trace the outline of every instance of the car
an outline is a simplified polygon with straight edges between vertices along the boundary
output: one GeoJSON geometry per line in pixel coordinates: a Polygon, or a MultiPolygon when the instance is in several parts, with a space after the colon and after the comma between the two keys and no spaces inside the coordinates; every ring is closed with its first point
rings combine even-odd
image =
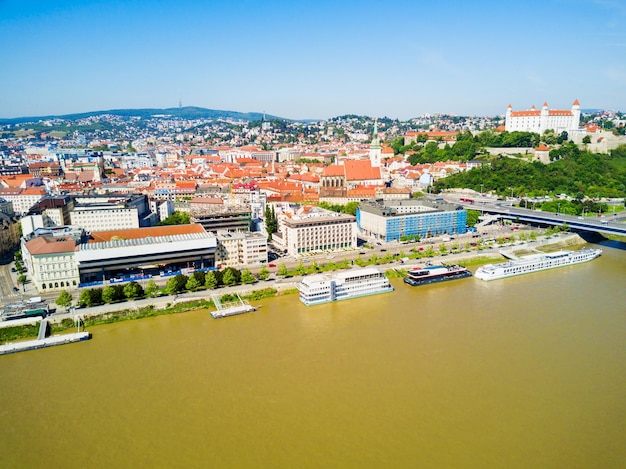
{"type": "Polygon", "coordinates": [[[276,264],[272,263],[267,264],[270,265],[268,266],[273,268],[276,267],[276,264]]]}
{"type": "Polygon", "coordinates": [[[584,220],[584,217],[580,216],[576,218],[580,219],[578,220],[584,220]]]}
{"type": "Polygon", "coordinates": [[[15,267],[11,267],[11,272],[13,273],[17,272],[17,269],[15,267]]]}
{"type": "Polygon", "coordinates": [[[379,250],[382,252],[386,252],[387,250],[383,248],[379,250]]]}
{"type": "Polygon", "coordinates": [[[19,288],[15,286],[14,285],[13,290],[14,292],[18,292],[19,290],[19,288]]]}

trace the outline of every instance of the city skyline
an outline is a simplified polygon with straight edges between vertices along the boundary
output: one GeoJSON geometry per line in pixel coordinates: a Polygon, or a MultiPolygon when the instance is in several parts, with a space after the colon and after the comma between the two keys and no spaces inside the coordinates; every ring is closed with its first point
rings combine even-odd
{"type": "Polygon", "coordinates": [[[626,110],[626,34],[620,27],[626,19],[626,7],[615,0],[530,2],[513,5],[490,1],[477,6],[453,0],[432,6],[401,0],[383,4],[367,1],[317,2],[313,5],[280,1],[204,2],[188,0],[178,2],[138,0],[131,2],[97,0],[56,2],[0,0],[0,49],[5,71],[0,76],[0,118],[70,114],[111,109],[176,107],[180,105],[241,112],[262,112],[290,119],[323,119],[348,114],[405,119],[428,113],[464,115],[503,115],[510,103],[515,110],[540,107],[545,100],[552,109],[569,109],[576,98],[583,108],[626,110]]]}

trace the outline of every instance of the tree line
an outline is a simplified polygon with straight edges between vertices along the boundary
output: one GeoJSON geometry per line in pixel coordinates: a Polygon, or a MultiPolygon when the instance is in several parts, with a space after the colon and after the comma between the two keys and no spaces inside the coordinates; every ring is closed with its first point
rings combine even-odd
{"type": "Polygon", "coordinates": [[[498,158],[468,171],[454,174],[436,181],[433,187],[434,193],[451,188],[469,188],[477,191],[492,192],[502,196],[512,195],[522,197],[533,197],[564,193],[581,200],[585,198],[623,197],[626,190],[626,145],[622,145],[606,154],[599,154],[581,150],[574,144],[569,143],[550,153],[554,161],[548,165],[538,162],[528,162],[523,160],[507,158],[498,158]]]}
{"type": "MultiPolygon", "coordinates": [[[[249,269],[240,270],[233,267],[228,267],[223,270],[203,271],[196,271],[189,275],[178,274],[170,278],[164,287],[159,287],[152,278],[146,283],[145,287],[135,281],[124,284],[114,284],[103,287],[86,289],[81,290],[77,302],[77,306],[88,307],[103,304],[107,304],[147,297],[178,294],[187,291],[195,291],[201,289],[214,289],[224,286],[232,286],[242,284],[252,284],[260,280],[265,280],[269,278],[270,272],[264,265],[255,277],[249,269]]],[[[58,306],[67,308],[72,305],[73,300],[72,296],[67,290],[63,290],[55,302],[58,306]]]]}

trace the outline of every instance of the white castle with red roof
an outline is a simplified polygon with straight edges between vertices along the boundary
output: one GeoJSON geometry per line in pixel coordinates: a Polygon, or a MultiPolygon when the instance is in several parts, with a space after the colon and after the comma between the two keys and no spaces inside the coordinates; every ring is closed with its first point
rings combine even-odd
{"type": "Polygon", "coordinates": [[[579,101],[575,100],[570,110],[561,110],[549,109],[545,101],[540,111],[533,105],[530,110],[517,111],[513,111],[512,106],[508,106],[506,114],[505,130],[509,132],[517,131],[528,132],[534,132],[542,135],[545,131],[550,129],[559,134],[564,131],[569,133],[577,131],[579,127],[581,111],[579,101]]]}

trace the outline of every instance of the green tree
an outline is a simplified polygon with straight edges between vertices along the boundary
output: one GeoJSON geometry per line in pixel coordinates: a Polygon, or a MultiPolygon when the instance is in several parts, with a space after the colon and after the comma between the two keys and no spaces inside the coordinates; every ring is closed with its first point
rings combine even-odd
{"type": "Polygon", "coordinates": [[[141,297],[144,295],[144,291],[142,287],[138,282],[132,281],[125,285],[123,289],[124,296],[129,299],[133,299],[141,297]]]}
{"type": "Polygon", "coordinates": [[[223,284],[227,286],[231,286],[236,284],[238,283],[235,275],[233,271],[228,269],[223,272],[222,280],[223,284]]]}
{"type": "Polygon", "coordinates": [[[57,298],[55,302],[55,304],[66,309],[70,307],[72,303],[72,295],[66,290],[62,290],[57,298]]]}
{"type": "Polygon", "coordinates": [[[206,275],[204,271],[194,271],[192,275],[196,280],[197,281],[199,286],[201,285],[205,285],[205,279],[206,275]]]}
{"type": "Polygon", "coordinates": [[[201,284],[198,281],[195,276],[191,275],[188,279],[185,286],[187,290],[195,291],[201,284]]]}
{"type": "Polygon", "coordinates": [[[227,272],[232,272],[235,278],[235,284],[237,284],[241,282],[241,271],[233,267],[226,267],[228,268],[224,269],[222,275],[223,275],[227,272]]]}
{"type": "Polygon", "coordinates": [[[181,225],[190,223],[190,215],[186,212],[176,211],[173,213],[164,220],[158,223],[157,226],[172,225],[181,225]]]}
{"type": "Polygon", "coordinates": [[[155,297],[160,289],[156,283],[153,279],[150,279],[147,283],[145,288],[145,292],[146,296],[151,297],[155,297]]]}
{"type": "Polygon", "coordinates": [[[23,291],[25,288],[25,284],[27,280],[27,276],[24,274],[20,274],[22,275],[19,275],[17,280],[18,284],[18,285],[22,285],[23,291]]]}
{"type": "Polygon", "coordinates": [[[85,307],[89,307],[96,303],[93,302],[92,294],[92,290],[88,289],[86,289],[81,291],[79,295],[78,304],[81,306],[85,307]]]}
{"type": "Polygon", "coordinates": [[[104,303],[111,303],[114,301],[115,297],[115,291],[114,286],[111,285],[104,287],[102,293],[102,299],[104,303]]]}
{"type": "Polygon", "coordinates": [[[169,279],[166,285],[165,290],[168,294],[175,294],[181,292],[185,289],[186,284],[188,280],[188,277],[182,274],[177,274],[177,275],[169,279]]]}
{"type": "Polygon", "coordinates": [[[357,209],[359,205],[359,202],[348,202],[342,209],[342,213],[344,213],[349,214],[355,216],[356,214],[357,209]]]}
{"type": "Polygon", "coordinates": [[[258,274],[259,281],[260,280],[266,280],[269,278],[270,272],[268,268],[264,265],[260,270],[258,274]]]}
{"type": "Polygon", "coordinates": [[[582,143],[585,144],[589,144],[591,143],[591,139],[589,135],[585,135],[582,140],[582,143]]]}
{"type": "Polygon", "coordinates": [[[285,264],[283,263],[282,263],[278,266],[277,273],[278,275],[283,276],[283,277],[288,275],[289,272],[285,264]]]}
{"type": "Polygon", "coordinates": [[[480,212],[476,210],[467,210],[466,218],[466,222],[468,226],[472,227],[475,226],[478,221],[480,216],[480,212]]]}
{"type": "Polygon", "coordinates": [[[218,279],[216,275],[215,271],[210,271],[205,274],[205,285],[207,289],[216,289],[218,286],[218,279]]]}
{"type": "Polygon", "coordinates": [[[251,284],[256,282],[257,280],[256,279],[249,269],[244,269],[241,273],[241,283],[246,284],[251,284]]]}

